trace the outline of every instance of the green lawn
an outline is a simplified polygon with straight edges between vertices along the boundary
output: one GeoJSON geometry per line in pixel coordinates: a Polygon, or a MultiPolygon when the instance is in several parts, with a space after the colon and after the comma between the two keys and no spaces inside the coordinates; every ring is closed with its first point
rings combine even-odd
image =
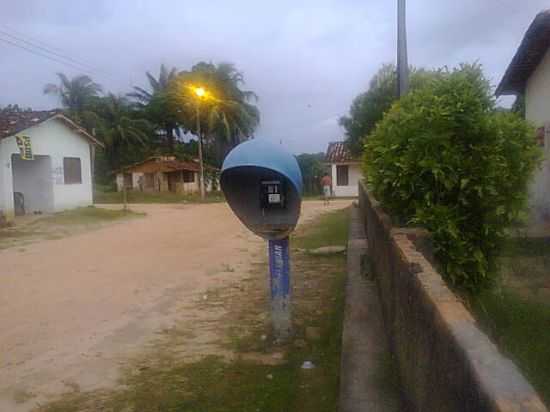
{"type": "Polygon", "coordinates": [[[348,229],[349,209],[327,213],[318,221],[316,225],[307,227],[305,230],[301,230],[292,236],[291,242],[294,247],[306,249],[313,249],[325,246],[347,245],[348,235],[348,229]]]}
{"type": "Polygon", "coordinates": [[[110,222],[125,218],[143,216],[144,214],[131,211],[104,209],[105,208],[87,207],[82,207],[45,216],[30,223],[30,226],[57,225],[86,225],[110,222]]]}
{"type": "Polygon", "coordinates": [[[58,239],[78,233],[100,227],[105,224],[121,220],[144,216],[144,214],[130,211],[117,210],[113,210],[91,207],[83,207],[57,213],[50,215],[45,215],[25,223],[22,223],[0,229],[0,249],[4,249],[12,247],[24,245],[38,241],[58,239]]]}
{"type": "MultiPolygon", "coordinates": [[[[200,194],[186,195],[178,194],[170,192],[159,192],[149,193],[137,191],[127,191],[127,199],[128,203],[201,203],[200,194]]],[[[96,190],[94,194],[94,202],[98,204],[119,204],[123,202],[123,196],[122,192],[96,190]]],[[[204,202],[209,203],[226,201],[225,200],[221,192],[212,192],[207,194],[207,196],[204,202]]]]}
{"type": "MultiPolygon", "coordinates": [[[[265,284],[265,262],[256,264],[251,278],[242,285],[242,296],[224,297],[229,288],[223,288],[210,294],[204,305],[223,305],[229,319],[220,320],[219,328],[227,334],[226,348],[235,354],[234,360],[228,361],[216,356],[209,356],[194,362],[186,362],[177,357],[177,351],[193,331],[172,329],[169,336],[148,355],[141,355],[125,367],[120,387],[96,392],[71,392],[59,400],[36,409],[41,412],[112,411],[139,412],[144,411],[187,412],[333,412],[337,410],[346,262],[344,255],[314,256],[294,250],[293,293],[294,338],[287,345],[278,345],[273,342],[265,311],[268,306],[265,284]],[[269,357],[282,352],[284,356],[281,363],[273,365],[244,359],[245,354],[258,353],[269,357]],[[306,359],[312,361],[316,368],[306,371],[300,367],[306,359]],[[307,328],[318,330],[318,336],[310,337],[306,332],[307,328]],[[258,324],[258,317],[266,320],[258,324]]],[[[293,237],[293,245],[325,245],[344,244],[347,237],[348,209],[328,214],[309,224],[293,237]]]]}
{"type": "Polygon", "coordinates": [[[549,406],[550,404],[550,241],[546,239],[516,239],[508,242],[501,260],[501,278],[498,285],[492,290],[484,292],[481,296],[469,299],[471,306],[479,321],[492,338],[507,355],[511,356],[549,406]]]}

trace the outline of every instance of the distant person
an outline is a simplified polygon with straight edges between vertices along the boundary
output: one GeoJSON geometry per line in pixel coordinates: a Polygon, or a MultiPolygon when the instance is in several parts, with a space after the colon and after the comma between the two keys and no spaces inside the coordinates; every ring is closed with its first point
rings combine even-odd
{"type": "Polygon", "coordinates": [[[321,184],[323,191],[324,201],[324,205],[329,205],[331,195],[332,181],[331,177],[326,172],[321,179],[321,184]]]}

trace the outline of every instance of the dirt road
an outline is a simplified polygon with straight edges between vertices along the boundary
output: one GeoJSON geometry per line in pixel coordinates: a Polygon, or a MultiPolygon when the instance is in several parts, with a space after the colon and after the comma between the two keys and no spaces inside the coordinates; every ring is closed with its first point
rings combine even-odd
{"type": "MultiPolygon", "coordinates": [[[[244,229],[225,204],[203,205],[135,205],[132,209],[148,213],[146,217],[112,225],[98,230],[61,239],[40,242],[21,248],[12,248],[0,252],[2,286],[0,292],[0,411],[26,411],[55,395],[71,390],[88,390],[113,384],[124,361],[153,339],[158,332],[166,329],[183,316],[192,321],[217,314],[203,312],[196,303],[208,298],[208,290],[213,287],[234,285],[246,277],[252,264],[263,260],[265,255],[264,242],[244,229]]],[[[302,222],[326,211],[347,206],[351,201],[337,201],[327,208],[320,202],[304,202],[302,222]]],[[[209,340],[215,339],[215,331],[204,330],[197,338],[197,348],[189,348],[190,355],[200,355],[208,350],[209,340]]]]}

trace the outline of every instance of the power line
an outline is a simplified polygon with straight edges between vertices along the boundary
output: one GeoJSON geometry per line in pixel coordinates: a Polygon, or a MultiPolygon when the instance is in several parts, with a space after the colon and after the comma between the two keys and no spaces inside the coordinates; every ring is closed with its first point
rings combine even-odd
{"type": "Polygon", "coordinates": [[[83,67],[85,69],[90,69],[90,67],[85,67],[87,66],[72,58],[56,52],[49,49],[33,43],[28,41],[24,39],[13,35],[7,32],[0,29],[0,34],[7,36],[16,41],[26,44],[31,47],[36,48],[45,52],[51,54],[60,58],[66,60],[83,67]]]}
{"type": "Polygon", "coordinates": [[[48,59],[68,66],[72,68],[83,72],[88,74],[93,75],[94,73],[87,69],[83,70],[82,68],[75,65],[67,61],[64,61],[51,56],[51,55],[46,54],[25,46],[4,38],[0,37],[0,41],[2,41],[13,46],[27,51],[28,52],[48,59]]]}
{"type": "MultiPolygon", "coordinates": [[[[73,58],[64,53],[61,53],[61,49],[52,46],[28,36],[19,33],[11,28],[10,30],[18,34],[17,36],[4,30],[0,29],[0,33],[12,39],[13,40],[1,39],[5,42],[33,53],[49,59],[69,66],[78,70],[83,71],[89,74],[102,75],[112,77],[108,72],[94,67],[88,64],[73,58]],[[29,46],[20,45],[20,43],[23,43],[29,46]],[[61,62],[59,59],[66,60],[61,62]],[[60,52],[54,51],[59,50],[60,52]]],[[[5,29],[9,29],[7,26],[3,25],[5,29]]]]}
{"type": "Polygon", "coordinates": [[[81,59],[76,59],[71,57],[67,55],[66,51],[58,47],[53,46],[34,37],[23,33],[10,27],[5,24],[0,24],[3,29],[4,30],[0,29],[0,32],[3,32],[10,37],[24,42],[30,45],[35,47],[42,48],[48,52],[56,55],[60,57],[78,64],[84,67],[89,69],[91,68],[97,71],[102,72],[108,74],[107,72],[98,68],[95,68],[93,64],[88,61],[81,59]]]}
{"type": "Polygon", "coordinates": [[[66,52],[60,48],[53,46],[34,37],[23,33],[19,31],[14,29],[13,27],[9,26],[4,23],[0,23],[0,27],[3,27],[4,29],[14,33],[18,36],[42,45],[53,50],[61,53],[66,52]]]}

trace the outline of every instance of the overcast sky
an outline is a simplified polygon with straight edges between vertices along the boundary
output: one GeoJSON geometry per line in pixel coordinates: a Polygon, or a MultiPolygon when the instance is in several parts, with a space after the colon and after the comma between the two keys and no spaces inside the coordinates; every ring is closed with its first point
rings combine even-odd
{"type": "MultiPolygon", "coordinates": [[[[5,33],[26,35],[56,47],[58,51],[94,68],[94,79],[111,92],[127,93],[133,85],[146,86],[145,70],[158,74],[160,63],[186,70],[199,61],[232,62],[244,73],[247,87],[260,96],[261,126],[255,136],[283,142],[294,153],[324,151],[328,142],[342,139],[343,133],[337,123],[338,118],[347,112],[352,99],[366,87],[370,78],[382,63],[396,61],[396,0],[279,0],[275,1],[241,0],[150,0],[4,0],[0,17],[0,39],[10,39],[5,33]]],[[[538,12],[550,5],[546,0],[408,0],[408,22],[409,63],[416,66],[438,67],[479,60],[496,86],[516,50],[527,27],[538,12]]],[[[70,76],[80,74],[78,70],[13,47],[0,40],[0,105],[13,103],[38,109],[55,107],[58,103],[54,97],[42,95],[43,84],[56,81],[55,73],[61,71],[70,76]]]]}

